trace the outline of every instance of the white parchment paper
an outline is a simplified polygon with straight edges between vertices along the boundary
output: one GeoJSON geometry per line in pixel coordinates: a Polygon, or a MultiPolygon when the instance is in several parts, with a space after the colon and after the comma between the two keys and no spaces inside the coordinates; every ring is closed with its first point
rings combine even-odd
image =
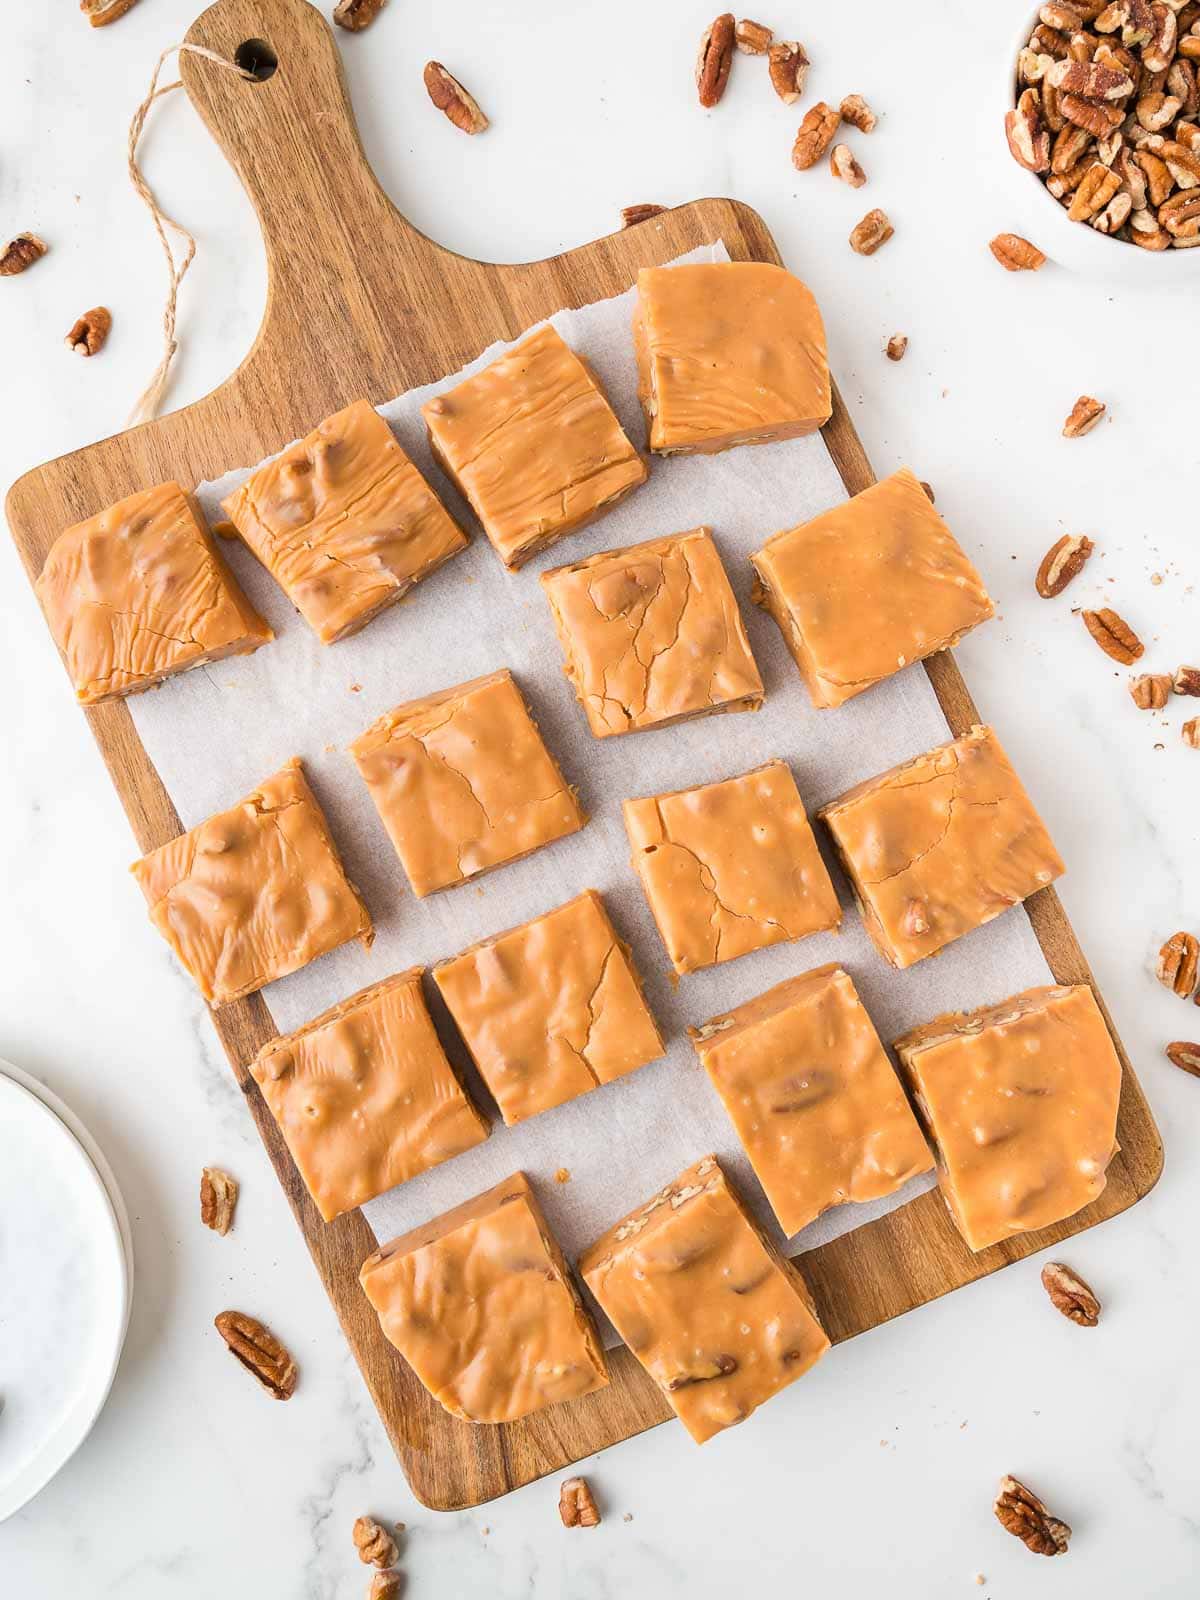
{"type": "MultiPolygon", "coordinates": [[[[589,886],[600,890],[633,954],[669,1048],[660,1062],[510,1129],[491,1111],[494,1132],[484,1144],[363,1207],[381,1241],[425,1221],[521,1168],[532,1180],[569,1257],[698,1157],[713,1150],[733,1170],[772,1238],[780,1234],[732,1128],[686,1037],[686,1029],[792,975],[834,959],[848,968],[884,1041],[943,1010],[991,1002],[1051,977],[1024,913],[1015,909],[908,972],[893,972],[873,950],[835,868],[846,915],[842,931],[772,948],[675,981],[629,860],[621,800],[734,775],[777,756],[790,762],[810,813],[845,788],[948,738],[946,724],[920,664],[834,711],[814,712],[775,623],[750,603],[750,554],[769,536],[847,498],[820,436],[704,457],[654,459],[649,482],[597,523],[510,575],[431,460],[418,406],[497,357],[498,343],[459,373],[380,406],[402,445],[475,536],[471,546],[352,639],[323,648],[261,566],[237,543],[228,547],[236,573],[279,637],[254,655],[203,668],[128,702],[139,734],[187,828],[231,804],[295,754],[300,756],[378,931],[370,952],[353,944],[268,987],[264,995],[282,1032],[370,982],[413,964],[432,965],[479,939],[544,912],[589,886]],[[581,832],[477,881],[420,901],[414,897],[345,746],[377,716],[397,704],[504,666],[512,669],[569,781],[577,785],[591,820],[581,832]],[[597,742],[574,699],[537,573],[550,566],[701,524],[710,524],[737,596],[767,693],[765,708],[597,742]]],[[[630,332],[633,292],[551,318],[567,342],[588,359],[632,439],[644,439],[630,332]]],[[[791,1242],[801,1252],[873,1219],[931,1186],[920,1178],[886,1201],[831,1210],[791,1242]]],[[[249,466],[197,491],[210,522],[223,519],[218,502],[248,476],[249,466]]],[[[478,1091],[465,1051],[439,1014],[449,1052],[478,1091]]],[[[987,576],[987,560],[968,525],[955,531],[987,576]]],[[[682,259],[729,259],[721,243],[682,259]]]]}

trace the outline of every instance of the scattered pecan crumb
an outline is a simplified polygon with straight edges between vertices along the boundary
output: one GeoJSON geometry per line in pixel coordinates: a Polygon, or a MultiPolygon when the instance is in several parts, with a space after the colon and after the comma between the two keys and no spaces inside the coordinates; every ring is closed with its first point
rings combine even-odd
{"type": "Polygon", "coordinates": [[[1062,435],[1067,438],[1074,438],[1082,436],[1091,430],[1105,413],[1106,404],[1092,397],[1082,395],[1075,403],[1062,429],[1062,435]]]}
{"type": "Polygon", "coordinates": [[[840,123],[840,113],[821,100],[811,107],[804,116],[794,142],[792,154],[793,163],[798,170],[808,170],[822,158],[832,141],[840,123]]]}
{"type": "Polygon", "coordinates": [[[556,1183],[564,1184],[570,1181],[571,1175],[570,1170],[564,1167],[560,1167],[554,1174],[556,1183]]]}
{"type": "Polygon", "coordinates": [[[718,104],[725,90],[732,62],[735,36],[735,21],[732,13],[723,13],[716,18],[703,34],[697,58],[695,73],[699,100],[702,107],[710,109],[718,104]]]}
{"type": "Polygon", "coordinates": [[[368,1516],[360,1516],[355,1521],[352,1532],[353,1541],[361,1562],[382,1569],[394,1566],[400,1555],[395,1541],[379,1522],[368,1516]]]}
{"type": "Polygon", "coordinates": [[[735,26],[735,41],[738,49],[745,53],[758,55],[766,54],[773,40],[773,31],[761,23],[747,19],[740,19],[735,26]]]}
{"type": "Polygon", "coordinates": [[[1133,678],[1129,685],[1130,694],[1138,709],[1154,711],[1163,709],[1166,705],[1171,691],[1171,680],[1168,674],[1142,674],[1133,678]]]}
{"type": "Polygon", "coordinates": [[[1184,744],[1192,748],[1200,749],[1200,718],[1194,718],[1187,721],[1182,725],[1181,734],[1184,744]]]}
{"type": "Polygon", "coordinates": [[[886,214],[877,208],[866,214],[850,233],[849,240],[852,250],[862,255],[872,255],[893,236],[894,230],[886,214]]]}
{"type": "Polygon", "coordinates": [[[295,1391],[298,1377],[297,1365],[282,1343],[258,1320],[245,1314],[231,1310],[220,1313],[214,1320],[214,1325],[237,1360],[252,1373],[275,1399],[288,1400],[295,1391]]]}
{"type": "Polygon", "coordinates": [[[930,483],[924,480],[920,480],[920,486],[927,496],[931,503],[936,504],[936,497],[933,488],[930,483]]]}
{"type": "Polygon", "coordinates": [[[80,0],[80,9],[92,27],[101,27],[116,21],[131,9],[137,0],[80,0]]]}
{"type": "Polygon", "coordinates": [[[904,358],[908,345],[908,335],[897,333],[889,337],[885,346],[885,351],[888,359],[894,362],[898,362],[904,358]]]}
{"type": "Polygon", "coordinates": [[[849,146],[843,143],[833,145],[831,153],[830,168],[833,176],[844,181],[854,188],[861,188],[867,181],[865,172],[854,156],[849,146]]]}
{"type": "Polygon", "coordinates": [[[1156,968],[1157,979],[1175,994],[1185,999],[1190,998],[1195,990],[1200,969],[1200,942],[1190,933],[1181,930],[1173,935],[1161,945],[1156,968]]]}
{"type": "Polygon", "coordinates": [[[772,43],[768,51],[768,73],[770,81],[778,97],[786,104],[795,103],[804,92],[810,61],[803,47],[797,40],[772,43]]]}
{"type": "Polygon", "coordinates": [[[111,313],[104,307],[95,307],[81,316],[73,325],[65,339],[66,346],[75,353],[88,358],[99,352],[103,346],[111,329],[112,321],[111,313]]]}
{"type": "Polygon", "coordinates": [[[22,273],[48,252],[48,247],[42,239],[31,233],[26,232],[18,235],[7,243],[0,255],[0,276],[13,276],[22,273]]]}
{"type": "Polygon", "coordinates": [[[1038,594],[1044,598],[1056,598],[1079,574],[1094,550],[1093,542],[1085,535],[1070,535],[1061,537],[1047,552],[1037,571],[1035,585],[1038,594]]]}
{"type": "Polygon", "coordinates": [[[843,121],[857,129],[861,133],[868,134],[873,131],[877,124],[877,118],[864,97],[858,94],[852,94],[843,98],[840,107],[840,114],[843,121]]]}
{"type": "Polygon", "coordinates": [[[432,103],[460,130],[473,135],[484,131],[490,124],[475,100],[457,80],[438,61],[429,61],[424,70],[424,83],[432,103]]]}
{"type": "Polygon", "coordinates": [[[1200,668],[1186,665],[1178,668],[1174,674],[1173,683],[1174,692],[1179,695],[1195,697],[1200,695],[1200,668]]]}
{"type": "Polygon", "coordinates": [[[221,1168],[205,1167],[202,1171],[200,1190],[201,1220],[203,1225],[223,1236],[227,1235],[232,1225],[239,1192],[239,1183],[221,1168]]]}
{"type": "Polygon", "coordinates": [[[368,1593],[368,1600],[398,1600],[403,1591],[403,1573],[393,1570],[374,1573],[368,1593]]]}
{"type": "Polygon", "coordinates": [[[1027,1488],[1012,1476],[1004,1476],[994,1506],[995,1515],[1006,1530],[1023,1541],[1029,1550],[1039,1555],[1054,1556],[1066,1552],[1071,1534],[1069,1526],[1049,1514],[1044,1504],[1027,1488]]]}
{"type": "Polygon", "coordinates": [[[641,203],[622,208],[621,214],[623,227],[631,227],[651,218],[664,213],[667,208],[655,203],[641,203]]]}
{"type": "Polygon", "coordinates": [[[563,1526],[591,1528],[600,1524],[601,1516],[586,1478],[577,1475],[564,1481],[560,1488],[559,1511],[563,1526]]]}
{"type": "Polygon", "coordinates": [[[1094,1327],[1098,1324],[1101,1308],[1098,1298],[1088,1284],[1064,1263],[1050,1262],[1041,1271],[1041,1281],[1056,1309],[1064,1316],[1079,1326],[1094,1327]]]}
{"type": "Polygon", "coordinates": [[[1101,608],[1097,610],[1085,610],[1080,613],[1090,634],[1103,651],[1112,659],[1127,666],[1144,654],[1144,647],[1137,636],[1120,615],[1110,608],[1101,608]]]}
{"type": "Polygon", "coordinates": [[[388,0],[339,0],[333,11],[333,22],[350,31],[361,31],[371,24],[385,6],[388,0]]]}
{"type": "Polygon", "coordinates": [[[996,235],[990,242],[989,247],[996,260],[1009,272],[1028,271],[1037,271],[1045,264],[1046,258],[1043,252],[1025,238],[1014,233],[1007,232],[996,235]]]}
{"type": "Polygon", "coordinates": [[[1176,1041],[1167,1045],[1165,1052],[1168,1059],[1173,1065],[1192,1075],[1200,1077],[1200,1044],[1183,1041],[1176,1041]]]}

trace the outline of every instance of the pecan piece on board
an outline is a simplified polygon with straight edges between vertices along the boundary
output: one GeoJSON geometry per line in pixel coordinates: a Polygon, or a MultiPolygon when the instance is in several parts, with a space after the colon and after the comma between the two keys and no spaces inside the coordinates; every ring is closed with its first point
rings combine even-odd
{"type": "Polygon", "coordinates": [[[360,1561],[380,1569],[392,1567],[400,1557],[396,1542],[378,1521],[368,1516],[361,1516],[353,1523],[352,1536],[360,1561]]]}
{"type": "Polygon", "coordinates": [[[426,89],[434,106],[443,112],[453,125],[468,134],[474,135],[486,130],[489,125],[488,120],[475,100],[457,80],[438,61],[430,61],[425,66],[423,76],[426,89]]]}
{"type": "Polygon", "coordinates": [[[1005,232],[997,235],[990,241],[989,248],[997,261],[1009,272],[1028,271],[1038,271],[1045,263],[1046,257],[1036,246],[1026,239],[1014,233],[1005,232]]]}
{"type": "Polygon", "coordinates": [[[1062,437],[1073,438],[1082,436],[1094,428],[1106,411],[1106,404],[1090,396],[1079,396],[1062,428],[1062,437]]]}
{"type": "Polygon", "coordinates": [[[885,352],[889,360],[897,363],[904,358],[908,345],[908,336],[898,333],[890,336],[885,345],[885,352]]]}
{"type": "Polygon", "coordinates": [[[859,94],[852,94],[843,98],[839,108],[842,120],[862,133],[867,134],[873,131],[877,124],[877,117],[864,97],[859,94]]]}
{"type": "Polygon", "coordinates": [[[840,124],[840,113],[822,101],[812,106],[803,118],[794,143],[792,155],[793,164],[800,170],[807,170],[814,166],[824,155],[832,141],[840,124]]]}
{"type": "Polygon", "coordinates": [[[298,1377],[297,1365],[282,1343],[259,1320],[239,1312],[231,1310],[220,1313],[214,1320],[214,1325],[237,1360],[258,1379],[261,1384],[276,1400],[287,1400],[294,1394],[298,1377]]]}
{"type": "Polygon", "coordinates": [[[104,307],[95,307],[83,314],[72,326],[65,339],[67,348],[84,357],[89,357],[99,352],[103,346],[111,329],[112,321],[111,313],[104,307]]]}
{"type": "Polygon", "coordinates": [[[1129,686],[1130,695],[1136,707],[1140,710],[1154,711],[1165,709],[1171,692],[1171,677],[1165,674],[1141,674],[1131,680],[1129,686]]]}
{"type": "Polygon", "coordinates": [[[0,253],[0,276],[13,276],[22,273],[48,252],[48,247],[42,239],[32,233],[24,232],[11,239],[0,253]]]}
{"type": "Polygon", "coordinates": [[[339,0],[332,14],[334,22],[348,31],[361,31],[370,25],[382,10],[388,0],[339,0]]]}
{"type": "Polygon", "coordinates": [[[564,1480],[560,1488],[559,1507],[560,1518],[565,1527],[594,1527],[600,1524],[601,1516],[587,1479],[580,1475],[564,1480]]]}
{"type": "Polygon", "coordinates": [[[239,1183],[221,1168],[204,1167],[202,1171],[200,1191],[201,1220],[203,1225],[222,1236],[227,1235],[232,1225],[239,1192],[239,1183]]]}
{"type": "Polygon", "coordinates": [[[839,142],[832,147],[830,165],[832,174],[854,188],[861,188],[867,181],[865,172],[854,156],[849,146],[839,142]]]}
{"type": "Polygon", "coordinates": [[[127,13],[137,0],[80,0],[80,9],[92,27],[102,27],[114,22],[127,13]]]}
{"type": "Polygon", "coordinates": [[[1196,697],[1200,695],[1200,667],[1182,665],[1176,671],[1173,678],[1173,684],[1174,692],[1179,695],[1196,697]]]}
{"type": "Polygon", "coordinates": [[[702,36],[696,63],[695,74],[699,100],[702,107],[710,109],[718,104],[725,90],[731,66],[735,42],[735,19],[731,13],[724,13],[715,18],[702,36]]]}
{"type": "Polygon", "coordinates": [[[1035,580],[1036,592],[1043,598],[1056,598],[1079,575],[1094,549],[1093,541],[1084,535],[1064,535],[1047,552],[1039,566],[1035,580]]]}
{"type": "Polygon", "coordinates": [[[773,31],[761,23],[748,19],[739,19],[735,27],[735,40],[737,48],[744,53],[759,55],[766,54],[773,40],[773,31]]]}
{"type": "Polygon", "coordinates": [[[1173,1065],[1192,1075],[1200,1077],[1200,1044],[1186,1041],[1175,1041],[1165,1047],[1166,1056],[1173,1065]]]}
{"type": "Polygon", "coordinates": [[[1011,1476],[1004,1476],[994,1506],[995,1515],[1007,1531],[1022,1540],[1030,1551],[1039,1555],[1054,1556],[1066,1552],[1071,1534],[1070,1527],[1049,1514],[1045,1505],[1025,1486],[1011,1476]]]}
{"type": "Polygon", "coordinates": [[[1156,974],[1158,981],[1182,999],[1190,999],[1195,992],[1200,965],[1200,942],[1190,933],[1181,930],[1168,938],[1160,949],[1156,966],[1156,974]]]}
{"type": "Polygon", "coordinates": [[[803,46],[796,40],[772,43],[768,51],[768,72],[770,81],[778,97],[786,104],[795,103],[803,94],[810,63],[803,46]]]}
{"type": "Polygon", "coordinates": [[[1060,1313],[1078,1326],[1097,1327],[1101,1310],[1099,1299],[1087,1283],[1063,1263],[1049,1262],[1042,1268],[1041,1281],[1055,1307],[1060,1313]]]}
{"type": "Polygon", "coordinates": [[[665,212],[665,207],[655,203],[641,203],[622,208],[621,214],[623,227],[630,227],[650,219],[665,212]]]}
{"type": "Polygon", "coordinates": [[[1110,658],[1124,665],[1128,665],[1140,658],[1144,652],[1144,646],[1126,622],[1111,607],[1097,610],[1085,610],[1081,612],[1082,619],[1093,639],[1110,658]]]}
{"type": "Polygon", "coordinates": [[[850,233],[849,240],[852,249],[861,255],[872,255],[893,236],[894,230],[887,215],[880,209],[876,208],[866,214],[850,233]]]}

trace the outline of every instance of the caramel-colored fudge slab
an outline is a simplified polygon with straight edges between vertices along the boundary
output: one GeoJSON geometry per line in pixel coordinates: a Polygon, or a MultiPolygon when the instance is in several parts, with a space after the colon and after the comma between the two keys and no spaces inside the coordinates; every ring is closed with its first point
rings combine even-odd
{"type": "Polygon", "coordinates": [[[991,617],[995,609],[982,581],[911,471],[904,469],[808,522],[778,534],[751,557],[758,576],[755,598],[777,622],[816,707],[835,707],[910,664],[957,643],[967,631],[991,617]]]}
{"type": "Polygon", "coordinates": [[[464,882],[476,875],[519,858],[584,826],[586,816],[550,754],[510,672],[502,670],[398,707],[380,718],[349,747],[417,897],[464,882]]]}
{"type": "Polygon", "coordinates": [[[322,811],[306,781],[300,761],[295,758],[237,805],[217,814],[134,863],[131,869],[149,905],[150,917],[209,1002],[223,1004],[253,992],[355,938],[368,947],[374,938],[370,915],[343,867],[322,811]]]}
{"type": "Polygon", "coordinates": [[[576,564],[552,569],[541,577],[566,660],[565,670],[586,713],[592,733],[598,738],[672,723],[712,712],[758,709],[765,693],[731,588],[708,528],[699,529],[599,554],[576,564]]]}
{"type": "Polygon", "coordinates": [[[749,1416],[757,1407],[805,1373],[830,1348],[799,1270],[767,1245],[712,1155],[699,1160],[646,1204],[611,1229],[584,1253],[579,1267],[589,1287],[626,1342],[698,1444],[749,1416]]]}
{"type": "Polygon", "coordinates": [[[647,466],[629,441],[590,370],[550,325],[546,324],[485,369],[422,406],[434,454],[468,501],[504,564],[513,570],[566,534],[587,524],[647,479],[647,466]]]}
{"type": "Polygon", "coordinates": [[[738,777],[694,788],[623,802],[623,812],[634,864],[675,971],[681,974],[732,959],[759,948],[838,927],[842,913],[789,767],[775,760],[738,777]]]}
{"type": "Polygon", "coordinates": [[[152,688],[173,674],[232,655],[250,653],[275,636],[251,605],[226,566],[191,499],[177,483],[169,482],[135,494],[61,534],[51,548],[34,587],[80,703],[92,704],[152,688]]]}
{"type": "Polygon", "coordinates": [[[634,332],[641,400],[647,416],[650,450],[663,455],[718,451],[738,445],[769,442],[811,433],[828,421],[833,410],[823,322],[814,297],[802,282],[778,266],[759,263],[712,263],[641,269],[634,332]]]}
{"type": "Polygon", "coordinates": [[[420,580],[467,545],[467,539],[392,435],[391,429],[366,400],[360,400],[322,422],[314,431],[254,472],[222,505],[240,536],[276,580],[323,644],[333,643],[358,631],[420,580]]]}
{"type": "Polygon", "coordinates": [[[506,1123],[511,1125],[627,1074],[662,1055],[663,1043],[640,989],[629,951],[621,942],[596,891],[590,890],[521,926],[482,941],[434,969],[433,977],[506,1123]]]}
{"type": "Polygon", "coordinates": [[[427,1390],[449,1413],[476,1423],[507,1423],[552,1404],[576,1399],[607,1385],[607,1369],[596,1332],[527,1180],[520,1172],[480,1196],[381,1248],[364,1262],[359,1277],[387,1338],[402,1354],[427,1390]]]}
{"type": "Polygon", "coordinates": [[[250,1067],[309,1190],[326,1221],[483,1142],[489,1126],[468,1100],[441,1046],[423,999],[420,968],[413,968],[373,984],[333,1006],[291,1034],[274,1039],[260,1051],[250,1067]]]}
{"type": "Polygon", "coordinates": [[[1105,1187],[1107,1167],[1115,1151],[1121,1065],[1103,1017],[1090,988],[1045,986],[1028,990],[994,1006],[939,1017],[896,1040],[895,1045],[936,1152],[942,1193],[967,1244],[976,1252],[1021,1232],[1042,1228],[1069,1217],[1097,1198],[1105,1187]]]}
{"type": "Polygon", "coordinates": [[[1065,867],[991,727],[974,727],[967,734],[855,787],[822,810],[852,884],[867,930],[883,956],[896,968],[906,968],[995,917],[1059,877],[1065,867]]]}
{"type": "Polygon", "coordinates": [[[848,974],[834,963],[800,975],[689,1032],[698,1055],[723,1102],[784,1232],[792,1236],[831,1206],[887,1196],[935,1164],[901,1086],[848,974]]]}

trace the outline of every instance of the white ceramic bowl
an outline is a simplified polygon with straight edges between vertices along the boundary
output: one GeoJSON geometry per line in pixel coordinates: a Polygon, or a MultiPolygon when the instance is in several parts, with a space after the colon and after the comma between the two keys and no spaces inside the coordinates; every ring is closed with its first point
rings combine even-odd
{"type": "Polygon", "coordinates": [[[1039,19],[1037,11],[1027,12],[1022,7],[1023,25],[1013,39],[1002,77],[1003,104],[995,119],[994,135],[1005,172],[1005,198],[1016,219],[1012,230],[1024,234],[1056,264],[1089,276],[1162,287],[1194,282],[1200,271],[1200,248],[1154,252],[1099,233],[1087,224],[1069,220],[1066,209],[1049,192],[1040,176],[1026,171],[1010,156],[1004,131],[1004,116],[1016,103],[1016,62],[1039,19]]]}

